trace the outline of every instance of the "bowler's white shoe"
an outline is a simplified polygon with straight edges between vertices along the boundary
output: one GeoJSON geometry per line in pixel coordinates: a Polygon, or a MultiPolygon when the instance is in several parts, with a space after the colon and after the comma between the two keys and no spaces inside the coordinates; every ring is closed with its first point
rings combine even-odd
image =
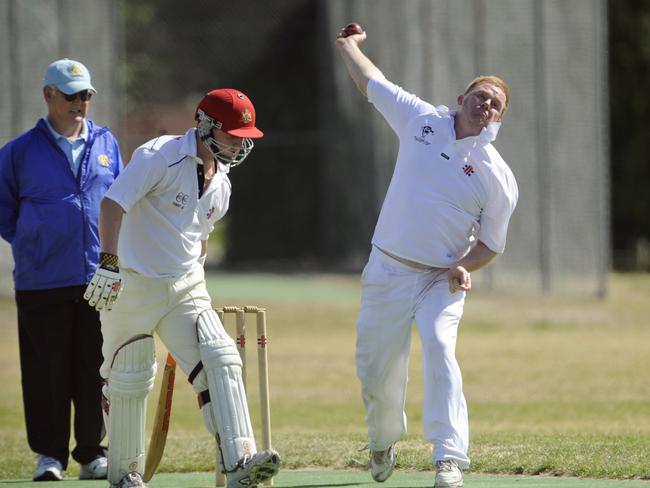
{"type": "Polygon", "coordinates": [[[258,484],[270,479],[278,473],[280,465],[280,457],[278,453],[272,449],[267,450],[256,453],[252,457],[245,459],[239,468],[232,472],[227,473],[227,488],[254,488],[258,484]]]}
{"type": "Polygon", "coordinates": [[[63,472],[62,464],[57,459],[41,454],[37,454],[37,465],[33,475],[33,481],[60,481],[62,478],[62,470],[63,472]]]}
{"type": "Polygon", "coordinates": [[[436,475],[434,488],[454,488],[463,486],[463,478],[462,473],[456,461],[452,459],[448,459],[446,460],[442,460],[436,461],[436,475]]]}
{"type": "Polygon", "coordinates": [[[371,451],[370,461],[371,469],[371,474],[374,481],[379,482],[383,482],[390,477],[396,464],[396,450],[394,444],[391,444],[388,449],[381,451],[371,451]]]}
{"type": "Polygon", "coordinates": [[[142,479],[141,475],[136,472],[128,472],[122,479],[119,483],[110,485],[110,488],[147,488],[147,486],[142,479]]]}
{"type": "Polygon", "coordinates": [[[86,464],[81,465],[79,477],[80,480],[91,479],[107,479],[107,457],[101,456],[86,464]]]}

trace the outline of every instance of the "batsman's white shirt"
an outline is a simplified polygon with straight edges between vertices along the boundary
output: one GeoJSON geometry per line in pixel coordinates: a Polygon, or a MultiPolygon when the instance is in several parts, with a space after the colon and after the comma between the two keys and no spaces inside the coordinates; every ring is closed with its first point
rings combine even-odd
{"type": "Polygon", "coordinates": [[[182,136],[161,136],[137,148],[127,166],[104,195],[119,204],[125,212],[119,237],[118,252],[121,267],[133,270],[146,277],[178,277],[188,272],[199,258],[201,250],[200,241],[207,239],[215,224],[227,212],[231,190],[231,184],[226,174],[228,169],[219,163],[219,169],[199,200],[198,191],[197,164],[203,164],[197,156],[196,129],[192,128],[182,136]]]}
{"type": "Polygon", "coordinates": [[[100,370],[101,376],[107,379],[115,351],[134,336],[157,332],[183,371],[189,374],[200,359],[196,334],[196,319],[202,311],[213,308],[206,286],[203,268],[198,261],[201,247],[200,241],[207,238],[215,222],[227,212],[232,187],[226,175],[227,169],[222,165],[199,200],[198,189],[197,164],[203,164],[197,156],[195,129],[190,129],[184,136],[163,136],[150,141],[135,150],[131,160],[105,195],[125,209],[118,245],[118,253],[123,281],[124,291],[110,312],[101,311],[104,361],[100,370]]]}
{"type": "Polygon", "coordinates": [[[478,238],[494,252],[502,253],[505,247],[507,227],[518,198],[518,190],[514,175],[491,143],[498,130],[498,123],[484,130],[480,135],[457,140],[454,128],[455,113],[444,106],[435,107],[411,94],[382,77],[376,77],[369,82],[367,90],[368,98],[385,118],[401,141],[393,176],[382,207],[372,241],[378,247],[406,259],[439,268],[449,267],[465,255],[478,238]]]}

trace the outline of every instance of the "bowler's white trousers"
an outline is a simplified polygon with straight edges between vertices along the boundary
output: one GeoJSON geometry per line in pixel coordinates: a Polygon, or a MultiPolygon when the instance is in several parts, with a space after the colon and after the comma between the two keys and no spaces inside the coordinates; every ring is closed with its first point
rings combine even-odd
{"type": "Polygon", "coordinates": [[[155,330],[180,367],[188,376],[200,361],[196,325],[198,314],[213,307],[207,290],[202,266],[197,262],[190,271],[181,277],[169,278],[149,278],[128,269],[121,269],[124,291],[114,304],[112,311],[101,311],[101,328],[103,336],[103,345],[102,349],[104,360],[99,372],[104,379],[108,377],[114,354],[119,347],[134,336],[140,334],[152,334],[155,330]]]}
{"type": "Polygon", "coordinates": [[[408,372],[412,322],[415,320],[422,344],[424,393],[423,428],[425,437],[434,445],[434,460],[455,459],[462,470],[471,463],[467,456],[468,442],[468,419],[466,403],[462,389],[462,377],[455,355],[458,326],[463,311],[465,292],[449,293],[446,270],[423,270],[413,268],[399,262],[373,247],[367,264],[363,271],[361,305],[357,323],[356,365],[366,411],[370,450],[384,450],[399,439],[406,431],[407,420],[404,410],[408,372]]]}

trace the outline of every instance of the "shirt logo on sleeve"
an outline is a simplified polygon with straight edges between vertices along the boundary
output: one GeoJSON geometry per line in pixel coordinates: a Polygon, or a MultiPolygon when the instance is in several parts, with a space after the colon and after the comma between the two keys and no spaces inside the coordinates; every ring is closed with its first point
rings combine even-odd
{"type": "Polygon", "coordinates": [[[433,135],[434,133],[433,129],[430,126],[426,125],[422,127],[420,136],[414,136],[415,140],[425,145],[430,145],[431,143],[430,142],[426,140],[426,136],[433,135]]]}
{"type": "Polygon", "coordinates": [[[105,154],[100,154],[97,158],[100,165],[104,167],[106,167],[110,166],[111,162],[110,158],[105,154]]]}
{"type": "Polygon", "coordinates": [[[474,172],[474,168],[470,165],[467,164],[463,166],[463,171],[467,176],[471,176],[474,172]]]}

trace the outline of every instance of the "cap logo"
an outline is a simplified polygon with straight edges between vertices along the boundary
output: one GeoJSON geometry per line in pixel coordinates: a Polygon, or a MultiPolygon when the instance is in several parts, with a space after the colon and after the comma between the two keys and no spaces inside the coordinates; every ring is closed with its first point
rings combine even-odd
{"type": "Polygon", "coordinates": [[[252,114],[249,110],[245,110],[245,111],[241,113],[241,122],[245,124],[247,124],[251,122],[252,120],[252,114]]]}
{"type": "Polygon", "coordinates": [[[245,98],[243,94],[241,93],[237,93],[237,97],[242,100],[246,99],[245,98]]]}
{"type": "Polygon", "coordinates": [[[83,72],[81,68],[78,64],[74,64],[74,63],[70,66],[69,71],[70,75],[73,76],[82,76],[83,74],[83,72]]]}

